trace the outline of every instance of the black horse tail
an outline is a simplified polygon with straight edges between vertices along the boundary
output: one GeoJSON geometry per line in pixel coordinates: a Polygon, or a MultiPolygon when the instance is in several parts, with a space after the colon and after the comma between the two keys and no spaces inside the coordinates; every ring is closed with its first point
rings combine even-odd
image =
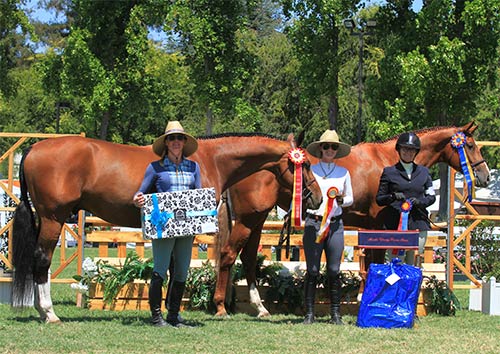
{"type": "MultiPolygon", "coordinates": [[[[221,255],[222,249],[229,239],[232,229],[232,206],[229,189],[226,189],[221,196],[221,202],[218,207],[219,232],[216,238],[215,251],[217,255],[221,255]]],[[[218,274],[220,266],[219,262],[221,257],[216,257],[216,268],[218,274]]]]}
{"type": "Polygon", "coordinates": [[[24,172],[24,162],[31,148],[24,150],[19,169],[19,176],[21,192],[20,202],[16,208],[13,221],[13,233],[12,237],[13,243],[13,264],[14,268],[12,294],[12,307],[22,308],[33,305],[34,293],[34,283],[33,276],[35,261],[35,251],[38,234],[36,227],[35,219],[28,196],[28,192],[26,180],[24,172]]]}

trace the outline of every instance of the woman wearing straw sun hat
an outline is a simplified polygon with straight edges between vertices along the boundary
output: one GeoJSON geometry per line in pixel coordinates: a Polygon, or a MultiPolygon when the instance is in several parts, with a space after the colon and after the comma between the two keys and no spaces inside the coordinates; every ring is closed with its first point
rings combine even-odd
{"type": "MultiPolygon", "coordinates": [[[[153,151],[161,158],[151,163],[147,168],[141,186],[133,198],[134,204],[140,208],[145,204],[144,193],[158,192],[156,193],[178,191],[201,188],[201,180],[199,164],[186,158],[197,150],[198,144],[195,138],[185,131],[179,121],[169,121],[164,134],[157,138],[152,146],[153,151]]],[[[156,239],[152,240],[154,268],[149,290],[149,300],[153,325],[158,326],[165,326],[169,324],[175,327],[183,326],[178,316],[190,264],[193,236],[189,237],[156,239]],[[166,322],[162,316],[161,310],[162,292],[162,285],[171,261],[173,257],[174,268],[173,281],[169,292],[168,311],[166,322]]]]}
{"type": "Polygon", "coordinates": [[[305,308],[306,312],[304,324],[310,324],[314,322],[314,309],[315,295],[320,266],[322,252],[325,251],[327,262],[327,269],[331,307],[331,318],[330,323],[341,325],[343,324],[340,313],[341,284],[340,275],[340,264],[344,248],[344,226],[341,218],[342,208],[352,205],[353,197],[350,174],[348,170],[336,164],[333,160],[350,154],[351,146],[340,141],[335,130],[326,130],[321,136],[319,140],[312,143],[307,147],[307,152],[321,160],[311,167],[313,173],[323,193],[323,201],[319,208],[315,210],[308,209],[306,214],[303,241],[307,270],[305,284],[305,308]]]}

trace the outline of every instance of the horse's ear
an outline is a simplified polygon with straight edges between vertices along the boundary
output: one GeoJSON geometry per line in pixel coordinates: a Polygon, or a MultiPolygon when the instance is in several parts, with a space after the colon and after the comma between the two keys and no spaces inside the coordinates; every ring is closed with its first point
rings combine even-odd
{"type": "Polygon", "coordinates": [[[287,140],[290,144],[292,148],[295,148],[297,146],[295,142],[295,138],[293,133],[290,133],[287,138],[287,140]]]}
{"type": "Polygon", "coordinates": [[[475,125],[475,122],[473,121],[469,122],[471,123],[466,124],[463,128],[463,132],[468,134],[471,135],[472,135],[477,128],[479,126],[475,125]]]}
{"type": "Polygon", "coordinates": [[[305,131],[303,129],[299,134],[297,140],[296,138],[296,142],[297,146],[301,146],[304,140],[305,135],[305,131]]]}

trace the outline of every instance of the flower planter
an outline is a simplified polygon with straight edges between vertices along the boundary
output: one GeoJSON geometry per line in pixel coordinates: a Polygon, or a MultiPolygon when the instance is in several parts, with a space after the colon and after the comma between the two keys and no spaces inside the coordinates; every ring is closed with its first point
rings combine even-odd
{"type": "Polygon", "coordinates": [[[124,286],[115,298],[111,304],[105,303],[103,297],[104,293],[102,284],[91,283],[89,289],[89,294],[86,302],[84,306],[92,310],[149,310],[148,293],[149,284],[144,281],[136,280],[135,281],[124,286]]]}
{"type": "Polygon", "coordinates": [[[482,285],[482,292],[481,311],[486,314],[493,315],[500,315],[500,283],[497,283],[495,277],[491,277],[487,282],[483,280],[482,285]]]}

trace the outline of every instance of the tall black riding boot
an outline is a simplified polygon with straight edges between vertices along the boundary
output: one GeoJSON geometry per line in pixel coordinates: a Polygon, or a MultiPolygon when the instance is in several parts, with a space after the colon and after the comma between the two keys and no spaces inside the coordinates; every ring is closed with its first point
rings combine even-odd
{"type": "MultiPolygon", "coordinates": [[[[175,274],[174,257],[172,254],[169,270],[169,277],[167,289],[167,294],[165,300],[165,308],[168,310],[170,307],[170,296],[173,283],[173,278],[175,274]]],[[[185,320],[182,318],[180,313],[179,312],[178,319],[180,323],[185,323],[185,320]]]]}
{"type": "Polygon", "coordinates": [[[314,308],[316,288],[317,280],[317,276],[313,276],[308,273],[306,274],[305,283],[304,295],[305,309],[306,312],[303,324],[311,324],[315,322],[314,313],[314,308]]]}
{"type": "Polygon", "coordinates": [[[152,325],[160,327],[168,325],[162,317],[161,307],[162,297],[162,291],[163,279],[157,272],[153,272],[153,273],[149,289],[149,301],[152,317],[152,325]]]}
{"type": "Polygon", "coordinates": [[[190,327],[180,321],[179,320],[179,312],[185,287],[185,282],[173,281],[170,291],[168,302],[168,307],[169,305],[167,316],[167,323],[175,327],[190,327]]]}
{"type": "Polygon", "coordinates": [[[329,276],[329,281],[330,299],[331,303],[330,308],[331,318],[329,322],[333,324],[340,325],[344,324],[342,320],[340,311],[341,289],[341,281],[340,274],[333,276],[329,276]]]}

